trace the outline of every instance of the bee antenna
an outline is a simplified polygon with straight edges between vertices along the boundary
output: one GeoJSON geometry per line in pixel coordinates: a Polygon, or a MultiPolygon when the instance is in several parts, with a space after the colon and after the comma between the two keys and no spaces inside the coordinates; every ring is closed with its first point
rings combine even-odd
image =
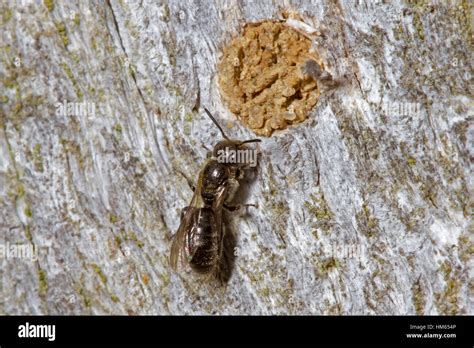
{"type": "Polygon", "coordinates": [[[226,135],[223,130],[219,124],[209,111],[208,112],[207,108],[204,108],[204,109],[208,115],[215,124],[219,129],[225,139],[229,139],[226,135]]]}
{"type": "Polygon", "coordinates": [[[261,139],[249,139],[251,140],[246,140],[241,142],[241,145],[246,143],[261,142],[261,139]]]}

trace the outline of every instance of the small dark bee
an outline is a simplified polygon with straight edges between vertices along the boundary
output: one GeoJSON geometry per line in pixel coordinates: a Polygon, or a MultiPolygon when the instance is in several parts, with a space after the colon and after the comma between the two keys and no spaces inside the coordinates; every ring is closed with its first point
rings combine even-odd
{"type": "Polygon", "coordinates": [[[207,109],[204,110],[219,129],[224,139],[217,143],[199,174],[197,185],[193,187],[194,195],[189,205],[182,210],[180,225],[173,239],[170,255],[170,264],[173,269],[177,269],[178,259],[182,258],[190,265],[191,269],[199,274],[213,276],[223,281],[220,273],[225,231],[222,220],[222,208],[232,211],[238,210],[243,206],[256,206],[252,204],[229,206],[239,186],[239,180],[243,178],[244,172],[252,164],[244,160],[236,160],[236,154],[255,151],[244,145],[248,143],[261,142],[260,138],[242,141],[228,138],[218,123],[207,109]]]}

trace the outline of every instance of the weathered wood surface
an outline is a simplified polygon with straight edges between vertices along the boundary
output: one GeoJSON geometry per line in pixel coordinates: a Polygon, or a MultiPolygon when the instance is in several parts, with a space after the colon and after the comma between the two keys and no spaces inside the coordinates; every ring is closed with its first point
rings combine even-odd
{"type": "Polygon", "coordinates": [[[1,314],[287,314],[473,314],[472,235],[469,231],[472,184],[469,167],[472,156],[472,3],[465,1],[402,3],[351,1],[157,2],[149,1],[71,2],[2,1],[0,48],[0,243],[33,246],[40,251],[38,259],[9,257],[1,258],[1,314]],[[263,140],[260,146],[262,155],[255,181],[247,186],[247,201],[258,203],[260,207],[228,217],[236,239],[236,256],[233,274],[226,288],[215,288],[184,273],[171,273],[168,261],[171,236],[178,227],[180,211],[193,195],[180,171],[194,179],[208,150],[221,136],[201,110],[204,105],[215,113],[233,137],[248,138],[252,136],[223,105],[218,89],[216,68],[223,45],[247,22],[280,17],[283,10],[295,11],[321,33],[314,43],[333,77],[343,81],[338,87],[325,91],[307,121],[263,140]],[[87,102],[89,109],[61,113],[57,103],[87,102]]]}

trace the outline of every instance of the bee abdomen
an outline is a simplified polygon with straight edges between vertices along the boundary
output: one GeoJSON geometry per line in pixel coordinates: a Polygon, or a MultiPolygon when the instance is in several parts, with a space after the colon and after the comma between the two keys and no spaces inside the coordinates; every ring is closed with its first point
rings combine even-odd
{"type": "Polygon", "coordinates": [[[189,257],[190,255],[189,263],[192,269],[197,272],[202,274],[206,274],[213,271],[218,260],[219,252],[218,230],[214,213],[211,208],[200,208],[196,215],[195,225],[188,241],[189,257]]]}
{"type": "Polygon", "coordinates": [[[192,259],[190,263],[191,268],[197,273],[206,274],[211,273],[215,268],[216,263],[218,258],[217,250],[213,250],[209,249],[199,248],[196,252],[192,259]]]}

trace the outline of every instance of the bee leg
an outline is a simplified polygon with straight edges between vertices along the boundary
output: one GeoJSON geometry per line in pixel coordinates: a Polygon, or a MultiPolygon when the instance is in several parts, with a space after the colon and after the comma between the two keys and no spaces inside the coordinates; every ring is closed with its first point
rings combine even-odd
{"type": "Polygon", "coordinates": [[[229,211],[235,211],[239,210],[243,207],[246,207],[251,206],[257,208],[258,208],[258,204],[239,204],[232,206],[225,204],[224,203],[223,207],[229,211]]]}
{"type": "Polygon", "coordinates": [[[201,144],[201,147],[205,149],[207,152],[207,156],[210,156],[208,157],[212,156],[212,150],[211,150],[203,144],[201,144]]]}
{"type": "Polygon", "coordinates": [[[179,170],[176,171],[179,172],[186,180],[189,186],[192,190],[194,193],[196,189],[193,183],[184,173],[179,170]]]}

